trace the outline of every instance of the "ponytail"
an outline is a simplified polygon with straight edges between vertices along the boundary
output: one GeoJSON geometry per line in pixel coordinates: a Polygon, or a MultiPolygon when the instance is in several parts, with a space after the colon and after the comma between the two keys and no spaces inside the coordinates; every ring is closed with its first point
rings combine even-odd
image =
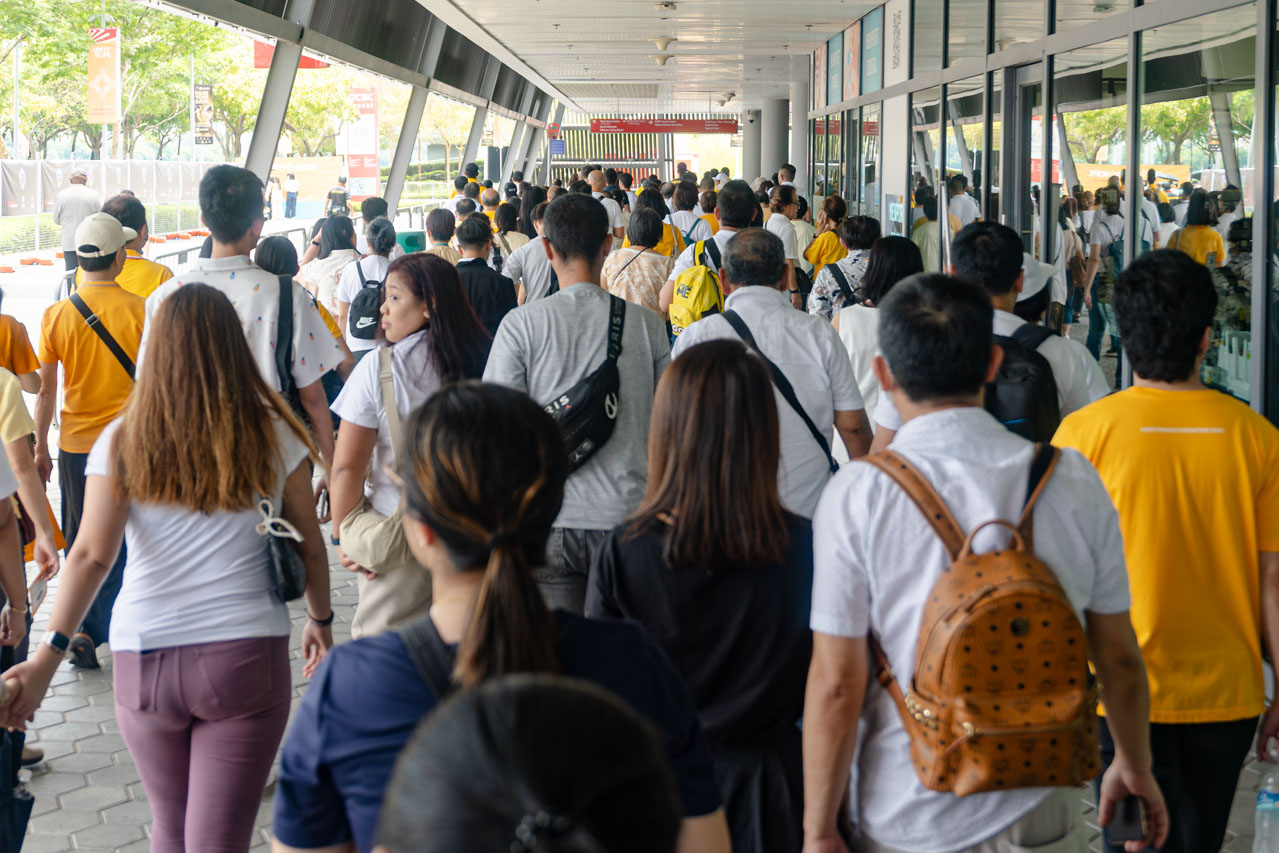
{"type": "Polygon", "coordinates": [[[560,671],[555,641],[554,621],[534,580],[523,549],[509,542],[499,542],[490,551],[483,580],[477,594],[469,624],[458,650],[454,676],[463,687],[471,687],[491,677],[515,673],[556,673],[560,671]]]}

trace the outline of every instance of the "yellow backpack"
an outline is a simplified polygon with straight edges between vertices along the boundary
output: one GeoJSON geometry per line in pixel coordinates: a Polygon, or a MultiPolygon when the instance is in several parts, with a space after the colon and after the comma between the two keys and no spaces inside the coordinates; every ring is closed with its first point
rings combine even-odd
{"type": "Polygon", "coordinates": [[[690,325],[705,316],[724,312],[724,298],[717,272],[721,263],[719,247],[714,240],[696,242],[694,249],[694,265],[680,274],[675,283],[673,299],[669,311],[669,318],[672,336],[678,336],[690,325]],[[714,270],[707,263],[707,256],[714,262],[714,270]]]}

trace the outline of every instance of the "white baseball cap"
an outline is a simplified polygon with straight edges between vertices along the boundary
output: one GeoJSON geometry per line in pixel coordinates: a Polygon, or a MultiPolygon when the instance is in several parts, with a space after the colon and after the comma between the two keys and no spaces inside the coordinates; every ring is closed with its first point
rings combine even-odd
{"type": "Polygon", "coordinates": [[[728,175],[721,173],[715,176],[714,180],[716,184],[722,184],[728,181],[729,179],[728,175]]]}
{"type": "Polygon", "coordinates": [[[1023,253],[1023,264],[1024,278],[1022,291],[1018,294],[1017,301],[1023,302],[1037,295],[1055,275],[1056,270],[1053,265],[1042,263],[1028,253],[1023,253]]]}
{"type": "Polygon", "coordinates": [[[89,216],[80,223],[75,232],[76,252],[80,257],[91,258],[100,258],[113,256],[126,244],[139,236],[135,230],[124,226],[110,214],[99,212],[89,216]]]}

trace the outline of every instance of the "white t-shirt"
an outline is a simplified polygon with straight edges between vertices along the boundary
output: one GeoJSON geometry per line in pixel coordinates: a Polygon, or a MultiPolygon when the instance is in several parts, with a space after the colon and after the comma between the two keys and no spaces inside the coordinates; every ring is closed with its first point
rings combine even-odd
{"type": "Polygon", "coordinates": [[[799,256],[795,231],[788,217],[783,214],[775,214],[769,218],[765,224],[765,229],[779,237],[783,243],[784,251],[784,257],[788,260],[797,260],[799,256]]]}
{"type": "Polygon", "coordinates": [[[360,254],[354,249],[339,249],[322,258],[318,257],[301,266],[296,278],[314,294],[317,300],[329,310],[331,314],[336,315],[337,309],[336,293],[340,278],[345,268],[360,259],[360,254]]]}
{"type": "MultiPolygon", "coordinates": [[[[367,234],[361,229],[357,234],[357,251],[362,255],[367,256],[371,254],[371,249],[368,242],[367,234]]],[[[397,243],[390,250],[388,257],[392,261],[405,254],[404,248],[397,243]]]]}
{"type": "Polygon", "coordinates": [[[1161,247],[1167,247],[1168,243],[1172,236],[1179,228],[1176,222],[1170,222],[1166,223],[1161,223],[1158,233],[1158,240],[1161,247]]]}
{"type": "MultiPolygon", "coordinates": [[[[831,323],[793,308],[787,294],[765,286],[748,286],[732,291],[724,305],[738,314],[748,327],[761,350],[786,376],[807,414],[822,435],[832,435],[835,413],[865,409],[848,357],[831,323]]],[[[783,507],[797,514],[810,518],[830,474],[828,460],[802,419],[778,392],[777,405],[781,435],[778,485],[783,507]]],[[[677,339],[672,351],[672,359],[678,359],[693,346],[704,341],[720,339],[740,340],[737,334],[722,315],[710,315],[690,325],[677,339]]]]}
{"type": "Polygon", "coordinates": [[[612,199],[601,193],[592,193],[593,197],[597,199],[605,208],[608,214],[609,221],[611,229],[624,228],[625,224],[622,214],[621,207],[612,199]]]}
{"type": "Polygon", "coordinates": [[[284,191],[287,193],[297,193],[300,189],[300,182],[294,178],[290,178],[285,181],[283,185],[284,191]]]}
{"type": "Polygon", "coordinates": [[[957,217],[960,221],[962,226],[966,226],[977,220],[980,214],[980,209],[976,201],[966,193],[961,193],[948,199],[949,212],[957,217]]]}
{"type": "MultiPolygon", "coordinates": [[[[872,366],[874,357],[879,354],[877,319],[877,309],[866,305],[856,304],[842,308],[838,314],[839,324],[838,335],[847,352],[854,376],[867,413],[876,413],[880,398],[880,387],[872,366]]],[[[832,434],[832,453],[841,464],[850,461],[847,449],[837,435],[832,434]]],[[[871,428],[876,429],[876,422],[872,417],[871,428]]]]}
{"type": "MultiPolygon", "coordinates": [[[[371,284],[385,280],[391,260],[384,256],[370,255],[358,263],[351,263],[342,270],[336,294],[336,301],[339,307],[343,305],[349,306],[362,287],[359,274],[362,269],[366,280],[371,284]]],[[[379,345],[376,340],[355,338],[350,334],[349,315],[347,327],[341,329],[348,347],[353,352],[375,349],[379,345]]],[[[335,310],[334,316],[337,320],[339,315],[335,310]]]]}
{"type": "MultiPolygon", "coordinates": [[[[379,377],[380,360],[376,353],[360,359],[331,408],[341,419],[362,427],[378,430],[371,471],[365,485],[365,493],[376,512],[389,516],[395,511],[399,500],[399,488],[385,471],[388,466],[393,468],[395,463],[379,377]]],[[[438,374],[431,364],[426,338],[428,332],[422,329],[391,346],[393,385],[401,423],[406,421],[410,413],[442,387],[438,374]]]]}
{"type": "Polygon", "coordinates": [[[689,245],[701,241],[710,239],[713,235],[710,224],[693,211],[676,211],[668,217],[667,222],[675,229],[680,232],[680,239],[689,245]],[[682,236],[688,234],[687,240],[682,236]]]}
{"type": "MultiPolygon", "coordinates": [[[[670,276],[671,280],[677,279],[681,273],[691,268],[694,264],[693,253],[696,245],[685,247],[676,260],[670,276]]],[[[719,249],[721,260],[730,240],[739,232],[722,227],[712,238],[719,249]]],[[[707,256],[708,267],[713,271],[718,272],[718,267],[714,259],[708,251],[707,256]]]]}
{"type": "Polygon", "coordinates": [[[1161,222],[1161,218],[1159,214],[1157,204],[1143,196],[1141,200],[1142,217],[1150,227],[1152,236],[1161,222]]]}
{"type": "MultiPolygon", "coordinates": [[[[132,501],[129,505],[125,539],[129,558],[111,620],[109,642],[114,651],[142,652],[155,649],[260,637],[289,636],[291,626],[286,606],[272,594],[267,540],[254,529],[264,518],[257,509],[203,513],[173,506],[132,501]]],[[[283,420],[275,419],[280,451],[276,490],[271,496],[274,517],[280,516],[284,480],[308,456],[306,447],[283,420]]],[[[112,440],[122,421],[117,420],[105,428],[87,459],[86,476],[110,476],[113,468],[112,440]]]]}
{"type": "MultiPolygon", "coordinates": [[[[239,317],[251,350],[266,383],[275,390],[280,389],[275,353],[280,304],[279,277],[254,265],[246,255],[226,258],[194,260],[190,270],[179,274],[156,289],[146,301],[146,316],[138,362],[142,360],[155,313],[166,298],[186,283],[205,283],[228,296],[239,317]]],[[[293,354],[292,375],[297,388],[306,388],[346,358],[340,346],[321,317],[315,301],[301,285],[293,281],[293,354]]]]}
{"type": "MultiPolygon", "coordinates": [[[[907,687],[913,675],[923,607],[934,583],[950,561],[940,540],[918,508],[894,482],[870,465],[851,463],[831,479],[814,517],[814,580],[810,628],[827,635],[854,639],[873,633],[881,643],[898,680],[907,687]]],[[[961,798],[925,789],[911,767],[908,737],[889,693],[871,680],[863,705],[851,789],[857,824],[879,844],[920,853],[949,853],[970,848],[1003,831],[1038,806],[1054,790],[1045,788],[981,793],[961,798]]],[[[898,434],[892,445],[933,484],[963,531],[992,519],[1018,519],[1025,497],[1034,445],[1008,431],[981,408],[967,407],[939,411],[912,419],[898,434]]],[[[1035,554],[1053,569],[1077,613],[1116,614],[1128,610],[1129,598],[1122,541],[1115,509],[1094,467],[1079,453],[1065,449],[1034,511],[1035,554]]],[[[992,525],[977,537],[974,550],[981,553],[1005,545],[1008,531],[992,525]]]]}
{"type": "MultiPolygon", "coordinates": [[[[1060,414],[1063,418],[1107,395],[1111,392],[1098,363],[1080,342],[1058,335],[1051,335],[1036,350],[1051,366],[1057,387],[1060,414]]],[[[893,430],[901,429],[902,421],[889,395],[882,395],[875,411],[875,420],[879,426],[893,430]]],[[[996,309],[994,313],[993,328],[994,335],[1010,336],[1027,322],[1016,315],[996,309]]]]}

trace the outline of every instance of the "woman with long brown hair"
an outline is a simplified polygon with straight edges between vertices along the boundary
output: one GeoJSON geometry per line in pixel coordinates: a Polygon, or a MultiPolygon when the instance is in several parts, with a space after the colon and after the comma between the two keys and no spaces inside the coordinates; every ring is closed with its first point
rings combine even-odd
{"type": "Polygon", "coordinates": [[[574,613],[548,610],[532,573],[544,561],[552,525],[561,509],[569,464],[563,438],[554,420],[525,394],[499,386],[460,382],[439,392],[406,419],[405,454],[399,461],[406,539],[423,572],[431,575],[435,598],[429,612],[394,632],[358,640],[335,649],[304,697],[284,747],[275,802],[275,850],[333,848],[351,842],[363,853],[372,851],[378,814],[397,757],[423,717],[436,706],[453,684],[468,688],[499,676],[518,673],[558,673],[597,684],[627,702],[658,730],[675,779],[684,817],[679,848],[684,853],[728,853],[729,839],[713,769],[687,690],[652,639],[635,625],[586,619],[574,613]]]}
{"type": "Polygon", "coordinates": [[[768,368],[738,340],[719,340],[696,345],[666,370],[657,389],[648,441],[649,476],[646,496],[634,517],[608,534],[592,568],[586,602],[587,616],[632,620],[643,624],[662,646],[690,689],[715,760],[736,853],[798,850],[802,844],[802,781],[800,720],[812,642],[808,621],[813,573],[812,523],[783,509],[778,490],[779,424],[768,368]]]}
{"type": "Polygon", "coordinates": [[[395,521],[387,532],[385,521],[396,517],[400,493],[387,470],[396,464],[396,448],[402,434],[399,424],[443,385],[481,376],[490,339],[468,302],[456,268],[438,256],[422,253],[400,257],[389,266],[381,312],[381,331],[386,344],[356,366],[332,408],[340,418],[330,489],[331,512],[339,558],[348,569],[358,572],[359,600],[351,630],[356,639],[395,627],[425,611],[431,603],[430,580],[412,558],[395,521]]]}
{"type": "Polygon", "coordinates": [[[839,239],[838,232],[839,226],[848,214],[847,204],[839,195],[830,195],[825,198],[822,208],[817,214],[814,224],[817,236],[804,253],[804,258],[814,266],[813,276],[814,282],[824,266],[842,259],[847,253],[839,239]]]}
{"type": "Polygon", "coordinates": [[[263,381],[230,300],[212,287],[191,283],[175,291],[159,308],[147,354],[121,418],[107,427],[88,458],[84,518],[66,564],[44,641],[29,661],[5,673],[20,683],[5,724],[20,727],[42,700],[67,645],[127,536],[128,562],[110,626],[116,718],[152,808],[152,853],[248,849],[262,792],[289,715],[292,686],[289,661],[290,615],[274,592],[269,534],[296,539],[306,570],[307,621],[301,637],[309,677],[332,644],[327,558],[314,512],[310,462],[318,457],[307,433],[282,398],[263,381]]]}

